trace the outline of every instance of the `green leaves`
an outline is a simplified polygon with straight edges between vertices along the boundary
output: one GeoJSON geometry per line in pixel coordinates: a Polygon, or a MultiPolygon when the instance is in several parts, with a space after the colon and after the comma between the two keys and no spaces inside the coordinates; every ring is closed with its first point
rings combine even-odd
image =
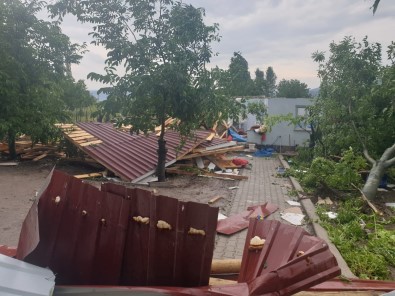
{"type": "Polygon", "coordinates": [[[95,43],[103,45],[108,51],[105,70],[105,74],[90,73],[89,78],[107,84],[113,88],[106,90],[110,95],[108,100],[119,100],[120,96],[124,96],[124,100],[119,111],[121,115],[120,122],[133,125],[133,130],[146,132],[163,123],[164,118],[173,117],[181,119],[187,127],[197,125],[207,110],[205,102],[208,97],[215,98],[210,94],[211,88],[210,83],[203,82],[207,77],[205,70],[205,64],[209,61],[212,54],[210,43],[218,39],[217,31],[218,25],[206,26],[203,21],[204,10],[177,1],[159,0],[144,1],[146,0],[130,1],[113,0],[104,2],[60,0],[50,7],[53,14],[61,17],[65,13],[72,13],[82,22],[88,22],[93,24],[93,29],[91,33],[95,43]]]}
{"type": "Polygon", "coordinates": [[[362,156],[355,155],[354,150],[350,149],[344,152],[342,157],[339,162],[337,162],[321,157],[316,157],[312,163],[306,174],[301,175],[301,181],[308,189],[320,187],[324,185],[337,190],[344,190],[353,189],[352,184],[359,185],[363,182],[359,172],[367,166],[366,162],[362,156]]]}
{"type": "Polygon", "coordinates": [[[2,104],[0,106],[0,139],[5,135],[12,139],[19,133],[24,133],[30,135],[34,141],[39,140],[47,140],[50,136],[53,123],[57,120],[65,120],[64,103],[60,98],[62,93],[60,83],[70,72],[70,64],[78,62],[85,45],[72,44],[67,36],[63,34],[57,24],[39,20],[35,15],[43,6],[43,2],[36,1],[22,2],[18,0],[8,0],[0,2],[0,96],[2,104]]]}
{"type": "MultiPolygon", "coordinates": [[[[351,37],[345,37],[340,43],[330,43],[330,54],[326,61],[323,52],[314,52],[313,57],[319,64],[318,75],[321,79],[320,94],[316,105],[317,109],[315,121],[322,133],[321,147],[328,154],[339,155],[343,149],[351,146],[355,149],[361,151],[364,144],[375,155],[380,155],[389,144],[391,140],[387,141],[388,137],[382,134],[382,119],[378,119],[377,110],[382,111],[390,103],[373,99],[371,95],[372,90],[377,88],[377,80],[381,75],[381,45],[376,43],[370,44],[366,36],[360,43],[351,37]]],[[[391,138],[394,133],[389,133],[391,138]]]]}
{"type": "Polygon", "coordinates": [[[306,98],[310,97],[308,88],[307,84],[303,83],[298,80],[294,79],[288,80],[282,79],[279,83],[277,87],[277,95],[278,97],[291,98],[306,98]]]}

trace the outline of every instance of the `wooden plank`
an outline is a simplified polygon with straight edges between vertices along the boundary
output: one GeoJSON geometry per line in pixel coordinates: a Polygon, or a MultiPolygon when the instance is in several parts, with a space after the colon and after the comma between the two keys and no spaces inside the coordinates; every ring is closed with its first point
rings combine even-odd
{"type": "Polygon", "coordinates": [[[78,175],[74,175],[74,177],[80,179],[84,179],[94,177],[101,177],[103,176],[103,172],[98,172],[96,173],[82,174],[78,175]]]}
{"type": "Polygon", "coordinates": [[[81,139],[73,142],[75,142],[75,143],[80,145],[81,144],[86,143],[90,143],[96,141],[100,140],[99,139],[95,137],[91,137],[93,138],[89,138],[81,139]]]}
{"type": "Polygon", "coordinates": [[[204,163],[202,158],[200,157],[198,157],[194,160],[196,160],[196,163],[199,169],[204,169],[204,163]]]}
{"type": "Polygon", "coordinates": [[[229,174],[213,173],[204,173],[203,175],[207,176],[218,177],[230,178],[236,180],[243,180],[248,179],[248,176],[238,175],[229,174]]]}
{"type": "Polygon", "coordinates": [[[230,285],[234,285],[237,284],[237,281],[234,281],[225,279],[210,277],[209,281],[209,285],[212,286],[230,285]]]}
{"type": "Polygon", "coordinates": [[[88,135],[90,136],[80,136],[72,138],[74,141],[87,140],[95,138],[93,135],[88,135]]]}
{"type": "Polygon", "coordinates": [[[230,169],[240,168],[242,166],[235,165],[232,161],[232,160],[217,158],[219,157],[207,156],[206,156],[208,159],[221,169],[223,170],[230,169]]]}
{"type": "Polygon", "coordinates": [[[227,135],[227,128],[221,135],[220,137],[221,139],[224,138],[225,135],[227,135]]]}
{"type": "Polygon", "coordinates": [[[241,264],[241,259],[213,259],[212,261],[211,270],[211,274],[237,274],[240,272],[241,264]]]}
{"type": "Polygon", "coordinates": [[[362,199],[366,201],[367,203],[372,209],[375,213],[381,216],[383,216],[383,213],[375,207],[375,205],[370,202],[370,201],[362,191],[358,187],[351,183],[352,186],[358,190],[361,194],[362,195],[362,199]]]}
{"type": "Polygon", "coordinates": [[[82,132],[84,133],[69,134],[68,136],[73,139],[83,137],[87,137],[92,136],[92,135],[86,132],[82,132]]]}
{"type": "Polygon", "coordinates": [[[213,132],[205,139],[208,141],[212,141],[213,137],[214,138],[216,134],[217,133],[213,132]]]}
{"type": "Polygon", "coordinates": [[[229,141],[231,142],[224,143],[209,147],[205,148],[206,151],[217,150],[217,149],[221,149],[229,147],[232,147],[237,145],[237,142],[235,141],[229,141]]]}
{"type": "Polygon", "coordinates": [[[47,152],[43,154],[39,156],[38,156],[31,161],[36,161],[40,160],[44,158],[48,155],[48,152],[47,152]]]}
{"type": "MultiPolygon", "coordinates": [[[[187,158],[183,158],[192,151],[201,144],[206,141],[206,139],[202,139],[202,140],[196,142],[194,146],[190,149],[185,152],[179,156],[178,156],[176,160],[186,159],[187,158]]],[[[192,158],[194,157],[189,157],[192,158]]],[[[198,156],[200,156],[199,154],[198,156]]]]}
{"type": "Polygon", "coordinates": [[[20,163],[14,162],[0,162],[0,166],[15,166],[19,164],[20,163]]]}
{"type": "Polygon", "coordinates": [[[104,143],[100,140],[96,140],[98,141],[93,141],[80,144],[80,146],[84,147],[87,146],[94,145],[102,143],[104,143]]]}
{"type": "Polygon", "coordinates": [[[87,132],[83,130],[74,130],[72,131],[63,133],[66,134],[68,136],[74,136],[83,134],[87,134],[87,132]]]}
{"type": "Polygon", "coordinates": [[[182,170],[175,168],[168,168],[164,170],[167,172],[167,173],[183,175],[197,175],[197,172],[193,172],[182,170]]]}
{"type": "Polygon", "coordinates": [[[216,196],[208,201],[208,204],[212,204],[219,200],[220,199],[224,197],[217,195],[219,196],[216,196]]]}
{"type": "Polygon", "coordinates": [[[177,160],[186,159],[196,158],[197,157],[211,155],[229,152],[232,151],[243,151],[244,149],[244,145],[240,145],[238,146],[220,149],[209,151],[204,151],[197,153],[185,155],[181,157],[177,158],[177,160]]]}
{"type": "Polygon", "coordinates": [[[55,126],[61,129],[66,129],[71,128],[75,125],[73,124],[61,124],[57,123],[56,125],[55,123],[55,126]]]}

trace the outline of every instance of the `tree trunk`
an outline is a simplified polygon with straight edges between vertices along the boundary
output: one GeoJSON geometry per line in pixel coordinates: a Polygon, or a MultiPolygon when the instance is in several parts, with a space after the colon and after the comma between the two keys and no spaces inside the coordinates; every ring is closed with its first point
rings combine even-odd
{"type": "Polygon", "coordinates": [[[372,167],[370,171],[366,182],[362,190],[362,191],[366,197],[370,200],[374,200],[376,196],[377,189],[380,184],[380,182],[385,172],[385,167],[384,163],[380,160],[379,159],[372,167]]]}
{"type": "Polygon", "coordinates": [[[16,150],[15,137],[16,137],[15,133],[11,130],[9,130],[8,133],[8,140],[9,158],[12,160],[16,159],[17,155],[16,150]]]}
{"type": "Polygon", "coordinates": [[[159,147],[157,151],[158,155],[157,172],[158,181],[160,182],[164,182],[166,178],[165,173],[165,167],[167,150],[166,147],[166,141],[161,136],[158,141],[158,147],[159,147]]]}
{"type": "Polygon", "coordinates": [[[364,149],[364,156],[372,165],[368,178],[362,190],[362,191],[369,200],[374,200],[376,196],[377,189],[384,174],[386,169],[394,165],[395,165],[395,157],[391,158],[392,155],[395,154],[395,143],[392,146],[386,149],[379,160],[375,160],[371,158],[366,149],[364,149]]]}

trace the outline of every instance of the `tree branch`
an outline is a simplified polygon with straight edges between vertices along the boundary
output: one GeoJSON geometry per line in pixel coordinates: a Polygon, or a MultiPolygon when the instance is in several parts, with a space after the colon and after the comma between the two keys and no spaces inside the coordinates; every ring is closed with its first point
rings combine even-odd
{"type": "MultiPolygon", "coordinates": [[[[369,154],[365,144],[360,135],[353,119],[351,118],[352,127],[353,127],[354,131],[356,134],[359,141],[363,148],[363,153],[366,159],[373,165],[377,164],[376,163],[376,162],[369,154]]],[[[352,114],[351,109],[351,100],[348,107],[349,114],[350,116],[350,118],[352,114]]]]}
{"type": "Polygon", "coordinates": [[[394,157],[391,159],[389,159],[391,155],[395,153],[395,144],[392,145],[392,146],[386,149],[381,158],[384,162],[384,166],[387,168],[395,164],[395,157],[394,157]]]}
{"type": "Polygon", "coordinates": [[[364,148],[363,151],[363,153],[365,157],[368,161],[370,163],[373,165],[377,164],[376,163],[376,162],[369,154],[366,148],[364,148]]]}

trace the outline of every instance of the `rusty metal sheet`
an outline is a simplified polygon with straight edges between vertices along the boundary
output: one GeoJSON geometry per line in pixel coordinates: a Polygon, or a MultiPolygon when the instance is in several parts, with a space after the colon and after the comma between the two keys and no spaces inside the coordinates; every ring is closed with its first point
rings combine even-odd
{"type": "Polygon", "coordinates": [[[139,286],[119,287],[81,286],[56,286],[54,292],[54,296],[63,296],[82,295],[87,296],[124,295],[126,296],[131,295],[151,295],[162,295],[185,296],[205,296],[209,295],[216,296],[248,296],[249,294],[247,283],[241,283],[239,284],[224,286],[213,286],[189,288],[175,287],[165,287],[161,286],[155,287],[143,287],[139,286]]]}
{"type": "Polygon", "coordinates": [[[131,201],[130,221],[125,250],[122,281],[122,285],[167,285],[171,283],[178,286],[200,286],[208,284],[216,232],[212,231],[215,226],[219,208],[208,207],[204,204],[189,202],[181,202],[175,199],[160,195],[156,196],[147,190],[127,188],[126,192],[122,190],[122,186],[106,184],[102,186],[103,190],[134,197],[131,201]],[[150,224],[137,223],[132,217],[149,217],[150,224]],[[158,220],[164,221],[170,225],[172,229],[157,229],[158,220]],[[189,234],[190,227],[199,230],[203,230],[206,234],[189,234]],[[143,255],[135,257],[135,253],[143,255]],[[200,249],[200,253],[195,252],[200,249]]]}
{"type": "Polygon", "coordinates": [[[278,209],[278,206],[267,202],[262,205],[252,206],[247,208],[247,210],[235,215],[229,216],[228,218],[218,221],[217,226],[217,232],[222,234],[229,235],[233,234],[244,229],[248,227],[250,218],[259,216],[263,219],[267,217],[278,209]]]}
{"type": "MultiPolygon", "coordinates": [[[[135,181],[156,169],[157,161],[157,152],[158,146],[157,142],[158,138],[154,132],[147,135],[134,135],[116,130],[110,123],[85,122],[87,123],[77,123],[78,127],[102,141],[103,142],[94,145],[80,146],[78,147],[94,159],[126,181],[135,181]]],[[[177,157],[182,155],[201,144],[207,147],[226,142],[226,140],[220,139],[216,139],[210,142],[206,142],[205,140],[211,131],[196,131],[194,136],[186,138],[184,143],[180,146],[181,138],[177,131],[167,130],[165,136],[167,150],[166,163],[169,164],[175,161],[177,157]]]]}
{"type": "Polygon", "coordinates": [[[307,290],[310,291],[318,291],[316,292],[325,291],[375,291],[388,292],[395,291],[395,281],[368,280],[356,279],[348,279],[350,280],[342,279],[331,279],[326,281],[312,287],[307,290]]]}
{"type": "Polygon", "coordinates": [[[11,257],[15,257],[16,255],[17,249],[15,247],[11,247],[4,245],[0,245],[0,254],[1,254],[11,257]]]}
{"type": "Polygon", "coordinates": [[[24,222],[18,249],[18,258],[42,267],[49,267],[57,276],[57,284],[71,285],[149,285],[200,286],[208,284],[215,237],[215,228],[218,210],[207,205],[190,202],[186,203],[164,196],[155,196],[149,191],[141,189],[128,189],[120,185],[104,184],[100,190],[75,178],[58,171],[54,171],[51,181],[39,199],[36,211],[30,211],[26,221],[32,221],[34,215],[38,215],[38,224],[33,227],[24,222]],[[39,229],[39,238],[33,236],[35,243],[38,238],[37,246],[31,249],[29,230],[39,229]],[[156,226],[159,219],[171,224],[171,229],[160,229],[156,226]],[[188,233],[190,227],[205,231],[204,235],[192,235],[188,233]],[[149,217],[149,224],[140,223],[133,218],[138,216],[149,217]]]}
{"type": "Polygon", "coordinates": [[[238,280],[240,282],[247,282],[249,286],[251,295],[271,295],[271,293],[277,293],[280,295],[289,295],[301,291],[340,274],[340,269],[337,265],[336,259],[331,253],[325,241],[310,235],[302,229],[294,226],[284,224],[278,221],[270,220],[260,220],[251,218],[244,249],[241,268],[238,280]],[[261,250],[250,250],[250,241],[255,235],[266,240],[265,244],[261,250]],[[301,250],[303,253],[298,255],[301,250]]]}

